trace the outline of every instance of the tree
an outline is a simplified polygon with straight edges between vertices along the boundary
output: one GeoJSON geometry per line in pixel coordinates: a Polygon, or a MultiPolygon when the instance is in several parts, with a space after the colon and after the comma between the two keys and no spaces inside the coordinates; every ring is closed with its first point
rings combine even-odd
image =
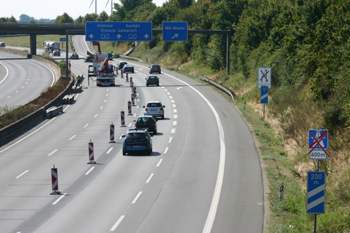
{"type": "Polygon", "coordinates": [[[76,19],[75,19],[74,23],[76,24],[80,24],[83,23],[83,18],[84,17],[80,16],[76,19]]]}
{"type": "Polygon", "coordinates": [[[109,17],[107,13],[104,11],[102,12],[101,12],[97,19],[97,21],[107,21],[109,17]]]}
{"type": "Polygon", "coordinates": [[[10,17],[7,22],[12,23],[17,23],[16,19],[12,16],[11,15],[11,19],[10,17]]]}
{"type": "Polygon", "coordinates": [[[33,20],[36,20],[34,18],[29,16],[25,14],[21,14],[23,15],[20,15],[20,19],[19,22],[28,23],[33,20]]]}
{"type": "Polygon", "coordinates": [[[89,14],[86,14],[84,18],[83,19],[83,23],[90,21],[97,21],[98,15],[93,13],[89,14]]]}
{"type": "Polygon", "coordinates": [[[74,22],[72,17],[71,17],[66,13],[62,14],[64,15],[58,16],[57,16],[54,22],[57,23],[72,23],[74,22]]]}

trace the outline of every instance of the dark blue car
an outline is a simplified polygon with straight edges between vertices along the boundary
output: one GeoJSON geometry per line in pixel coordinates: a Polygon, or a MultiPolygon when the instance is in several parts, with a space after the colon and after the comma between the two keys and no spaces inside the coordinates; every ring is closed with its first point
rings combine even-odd
{"type": "Polygon", "coordinates": [[[125,136],[123,143],[123,152],[122,150],[123,155],[126,155],[127,153],[146,152],[146,154],[151,155],[152,151],[152,141],[151,136],[148,131],[147,129],[130,129],[125,136]]]}

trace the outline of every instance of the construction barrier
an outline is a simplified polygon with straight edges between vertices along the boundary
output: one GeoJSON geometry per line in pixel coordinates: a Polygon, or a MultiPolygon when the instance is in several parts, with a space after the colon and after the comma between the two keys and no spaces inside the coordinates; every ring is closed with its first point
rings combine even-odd
{"type": "Polygon", "coordinates": [[[114,136],[114,132],[115,132],[114,128],[114,124],[112,123],[111,122],[110,129],[110,142],[108,143],[115,143],[114,136]]]}
{"type": "Polygon", "coordinates": [[[131,101],[128,101],[128,115],[132,115],[131,105],[131,101]]]}
{"type": "Polygon", "coordinates": [[[125,127],[126,126],[125,123],[125,117],[123,109],[121,112],[121,127],[125,127]]]}
{"type": "Polygon", "coordinates": [[[130,85],[132,89],[133,87],[133,80],[131,76],[130,78],[130,85]]]}
{"type": "Polygon", "coordinates": [[[137,98],[136,87],[137,86],[134,86],[133,91],[134,98],[137,98]]]}
{"type": "Polygon", "coordinates": [[[59,191],[58,190],[58,172],[57,167],[56,169],[54,164],[52,169],[51,167],[51,171],[52,185],[52,192],[49,194],[54,195],[58,195],[62,193],[59,191]]]}
{"type": "Polygon", "coordinates": [[[94,160],[94,150],[93,141],[92,143],[90,139],[90,142],[88,144],[89,156],[89,160],[88,164],[96,164],[96,162],[94,160]]]}
{"type": "Polygon", "coordinates": [[[131,94],[131,102],[132,106],[135,106],[135,99],[133,94],[131,94]]]}
{"type": "Polygon", "coordinates": [[[128,79],[128,73],[126,73],[126,79],[128,79]]]}
{"type": "Polygon", "coordinates": [[[128,78],[128,74],[126,77],[126,82],[129,82],[128,78]]]}
{"type": "Polygon", "coordinates": [[[121,69],[121,78],[123,78],[123,71],[121,69]]]}

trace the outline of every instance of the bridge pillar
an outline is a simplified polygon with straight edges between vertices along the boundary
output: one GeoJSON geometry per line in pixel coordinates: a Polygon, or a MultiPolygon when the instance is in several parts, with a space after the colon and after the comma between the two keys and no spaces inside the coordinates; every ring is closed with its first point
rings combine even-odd
{"type": "Polygon", "coordinates": [[[30,54],[32,55],[36,55],[36,34],[30,34],[30,54]]]}

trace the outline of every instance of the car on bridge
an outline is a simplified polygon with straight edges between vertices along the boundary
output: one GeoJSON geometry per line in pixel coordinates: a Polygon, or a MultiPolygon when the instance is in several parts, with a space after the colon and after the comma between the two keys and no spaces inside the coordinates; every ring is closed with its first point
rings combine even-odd
{"type": "Polygon", "coordinates": [[[124,155],[135,152],[145,152],[149,155],[151,155],[152,151],[152,141],[151,136],[148,131],[147,129],[129,129],[126,134],[127,135],[122,135],[124,136],[122,153],[124,155]]]}
{"type": "Polygon", "coordinates": [[[58,50],[53,50],[52,54],[54,55],[52,56],[60,56],[60,51],[58,50]]]}
{"type": "Polygon", "coordinates": [[[93,62],[93,57],[89,55],[87,55],[84,59],[85,64],[87,62],[93,62]]]}
{"type": "Polygon", "coordinates": [[[73,59],[79,59],[79,55],[76,53],[72,53],[70,57],[68,58],[73,59]]]}

